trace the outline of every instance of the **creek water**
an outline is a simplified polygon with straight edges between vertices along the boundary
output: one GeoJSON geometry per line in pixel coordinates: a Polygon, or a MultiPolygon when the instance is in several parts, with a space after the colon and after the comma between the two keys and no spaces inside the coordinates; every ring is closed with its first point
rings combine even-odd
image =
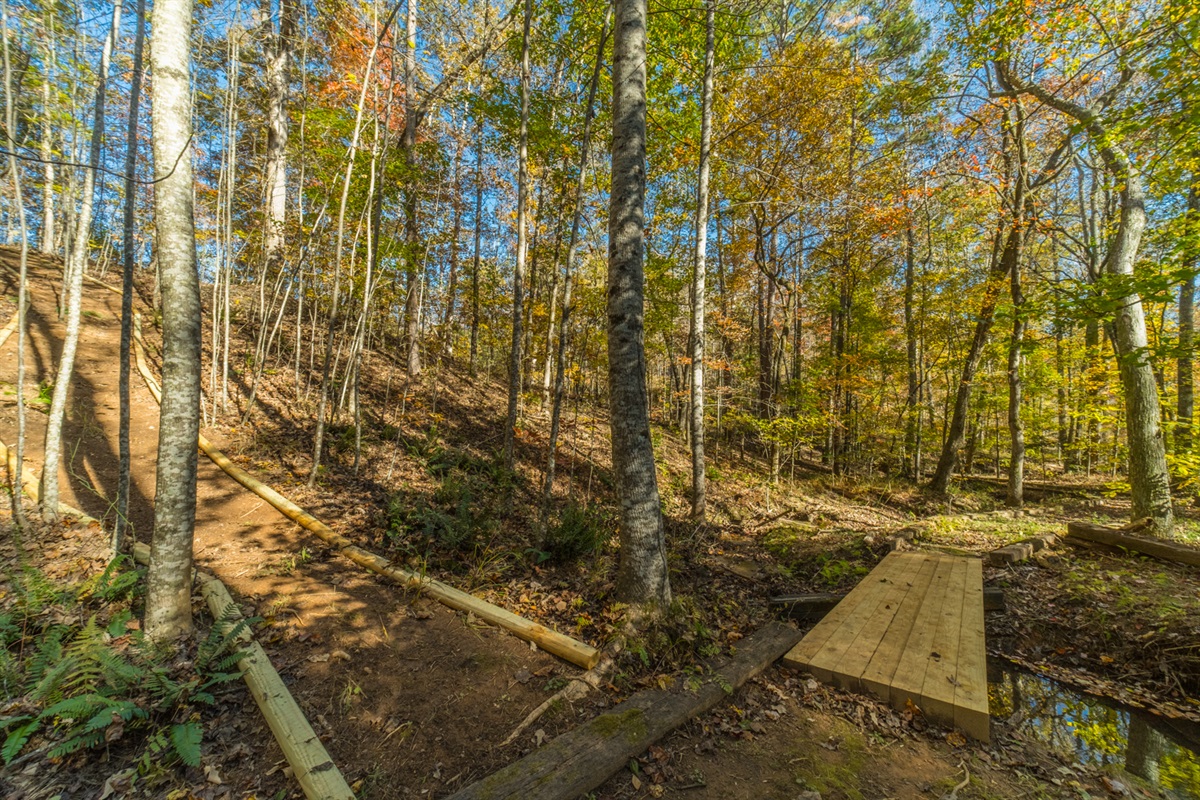
{"type": "Polygon", "coordinates": [[[990,714],[995,718],[1004,721],[1014,730],[1082,764],[1100,767],[1118,767],[1162,788],[1170,797],[1191,800],[1200,800],[1200,724],[1168,719],[1085,694],[1051,679],[1029,672],[997,659],[989,659],[988,670],[990,714]]]}

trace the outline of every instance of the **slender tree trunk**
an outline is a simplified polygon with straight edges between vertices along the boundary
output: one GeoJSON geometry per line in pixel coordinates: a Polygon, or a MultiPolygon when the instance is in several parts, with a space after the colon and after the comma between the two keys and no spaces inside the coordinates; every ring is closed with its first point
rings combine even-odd
{"type": "Polygon", "coordinates": [[[573,212],[564,269],[563,305],[560,319],[555,360],[555,374],[546,472],[543,490],[543,520],[549,513],[556,467],[557,444],[559,436],[562,405],[565,393],[566,356],[569,345],[574,304],[573,289],[574,271],[583,212],[583,194],[585,189],[595,103],[605,47],[610,29],[611,7],[604,20],[589,87],[579,154],[579,165],[573,199],[573,212]]]}
{"type": "Polygon", "coordinates": [[[911,221],[906,230],[905,253],[904,315],[907,363],[907,392],[905,410],[905,456],[903,468],[904,474],[914,480],[919,480],[918,429],[919,424],[920,390],[917,339],[917,328],[914,313],[915,278],[915,233],[911,221]]]}
{"type": "Polygon", "coordinates": [[[192,547],[196,505],[197,440],[199,428],[201,342],[199,281],[196,270],[191,143],[190,45],[192,0],[157,0],[154,5],[151,62],[153,81],[152,115],[156,180],[155,203],[158,260],[162,279],[163,381],[159,431],[154,531],[147,587],[145,631],[150,639],[164,642],[191,631],[192,547]]]}
{"type": "Polygon", "coordinates": [[[345,215],[366,102],[366,94],[369,87],[378,49],[400,7],[396,6],[386,20],[369,55],[360,92],[352,138],[348,151],[339,207],[330,316],[328,322],[322,371],[322,378],[316,420],[313,449],[313,463],[307,482],[308,487],[315,487],[322,455],[335,335],[340,301],[340,272],[345,234],[345,215]]]}
{"type": "Polygon", "coordinates": [[[705,60],[701,109],[701,134],[696,209],[696,234],[693,264],[692,312],[689,336],[691,346],[690,395],[690,438],[692,462],[692,517],[703,521],[706,509],[704,371],[705,342],[706,258],[708,217],[710,157],[712,130],[712,108],[714,85],[715,0],[707,0],[705,60]]]}
{"type": "Polygon", "coordinates": [[[1024,427],[1020,411],[1022,399],[1022,382],[1020,372],[1022,357],[1022,346],[1025,332],[1024,301],[1021,285],[1021,266],[1019,257],[1014,260],[1011,287],[1014,319],[1008,354],[1007,375],[1009,393],[1008,422],[1010,437],[1010,453],[1006,503],[1009,508],[1020,508],[1023,504],[1023,490],[1025,451],[1024,427]]]}
{"type": "Polygon", "coordinates": [[[11,137],[16,130],[16,114],[12,62],[9,43],[7,0],[0,0],[0,34],[2,38],[5,99],[5,129],[11,139],[5,145],[7,152],[12,191],[13,208],[17,217],[20,246],[18,288],[17,365],[16,401],[17,419],[17,435],[15,469],[10,478],[13,489],[10,493],[12,511],[18,531],[25,528],[26,520],[21,493],[25,435],[25,407],[24,402],[28,245],[28,230],[18,161],[11,137]]]}
{"type": "Polygon", "coordinates": [[[282,266],[286,214],[288,125],[287,106],[291,51],[292,13],[288,0],[280,0],[278,29],[271,20],[271,0],[263,0],[264,23],[269,30],[266,56],[267,112],[267,140],[265,178],[267,209],[264,234],[264,257],[266,273],[275,275],[282,266]]]}
{"type": "Polygon", "coordinates": [[[119,34],[122,0],[116,0],[113,7],[111,28],[104,42],[97,82],[89,165],[85,172],[81,210],[66,270],[69,279],[67,286],[66,327],[45,435],[41,498],[43,517],[50,521],[58,519],[59,491],[58,476],[62,446],[62,435],[79,336],[83,277],[89,253],[90,232],[95,196],[96,173],[101,161],[101,150],[105,116],[105,105],[108,71],[115,40],[119,34]]]}
{"type": "Polygon", "coordinates": [[[480,114],[476,127],[476,146],[474,221],[474,240],[471,285],[471,300],[472,308],[470,338],[469,370],[472,377],[476,374],[478,350],[478,339],[480,318],[479,293],[483,215],[482,207],[483,189],[483,118],[480,114]]]}
{"type": "Polygon", "coordinates": [[[40,151],[44,173],[42,190],[43,200],[43,217],[39,240],[39,250],[44,255],[52,255],[55,250],[54,184],[55,180],[55,166],[53,162],[52,87],[51,83],[55,64],[53,41],[54,32],[53,15],[49,16],[49,41],[47,52],[49,65],[44,76],[42,87],[42,115],[40,151]]]}
{"type": "Polygon", "coordinates": [[[1020,412],[1023,388],[1021,378],[1022,349],[1026,323],[1021,277],[1024,243],[1032,224],[1032,209],[1029,205],[1029,181],[1027,165],[1027,148],[1025,136],[1025,112],[1021,101],[1016,101],[1010,109],[1011,131],[1015,154],[1016,172],[1012,179],[1014,184],[1012,211],[1013,231],[1017,238],[1016,249],[1010,265],[1010,288],[1013,307],[1013,325],[1008,353],[1007,378],[1009,391],[1008,424],[1010,436],[1010,450],[1006,502],[1009,508],[1020,508],[1023,504],[1023,489],[1026,446],[1024,436],[1024,427],[1020,412]]]}
{"type": "Polygon", "coordinates": [[[462,209],[461,192],[462,188],[461,169],[463,138],[460,136],[455,153],[453,173],[453,188],[452,193],[453,217],[449,257],[449,272],[447,280],[445,305],[442,320],[442,357],[449,357],[453,343],[452,333],[454,325],[458,286],[458,272],[461,231],[462,225],[462,209]]]}
{"type": "Polygon", "coordinates": [[[418,224],[418,180],[416,160],[416,132],[418,121],[416,102],[416,52],[417,0],[406,0],[406,46],[404,56],[405,98],[405,126],[402,141],[405,163],[404,213],[407,268],[406,272],[405,337],[407,370],[410,379],[417,377],[421,371],[419,340],[421,281],[421,263],[418,224]]]}
{"type": "Polygon", "coordinates": [[[612,182],[610,196],[607,301],[610,413],[612,459],[620,505],[621,557],[617,580],[617,596],[624,601],[666,608],[671,600],[664,533],[647,406],[644,336],[644,237],[646,169],[646,0],[616,0],[613,82],[612,182]]]}
{"type": "Polygon", "coordinates": [[[514,468],[515,457],[514,453],[519,394],[521,389],[522,343],[523,286],[528,244],[527,226],[528,222],[528,192],[529,188],[528,145],[529,92],[530,86],[530,32],[532,17],[532,0],[525,0],[523,26],[521,73],[521,110],[518,155],[517,249],[513,280],[513,299],[512,332],[509,366],[508,406],[504,435],[504,452],[505,464],[510,471],[514,468]]]}
{"type": "Polygon", "coordinates": [[[128,519],[131,459],[130,442],[130,351],[132,340],[134,250],[136,198],[135,172],[138,146],[139,112],[144,34],[145,0],[137,0],[136,23],[127,133],[125,167],[125,190],[123,222],[123,250],[121,336],[119,356],[119,464],[116,519],[113,537],[113,554],[121,552],[128,519]]]}
{"type": "MultiPolygon", "coordinates": [[[[1195,270],[1200,268],[1200,250],[1192,246],[1187,254],[1189,271],[1181,283],[1179,292],[1178,311],[1179,338],[1177,364],[1177,417],[1175,435],[1176,452],[1183,453],[1189,450],[1192,442],[1194,407],[1194,380],[1193,373],[1194,351],[1194,316],[1195,270]]],[[[1192,235],[1200,234],[1200,176],[1193,176],[1193,185],[1189,193],[1188,215],[1191,223],[1192,235]]]]}
{"type": "Polygon", "coordinates": [[[962,368],[961,376],[954,397],[953,412],[934,476],[929,487],[935,492],[944,493],[947,489],[957,466],[959,452],[963,445],[972,389],[975,376],[994,321],[994,316],[1003,280],[1008,273],[1018,245],[1018,236],[1014,231],[1003,237],[999,229],[996,234],[996,244],[1004,240],[1003,253],[996,252],[999,247],[993,247],[992,264],[984,289],[984,295],[971,344],[962,368]]]}

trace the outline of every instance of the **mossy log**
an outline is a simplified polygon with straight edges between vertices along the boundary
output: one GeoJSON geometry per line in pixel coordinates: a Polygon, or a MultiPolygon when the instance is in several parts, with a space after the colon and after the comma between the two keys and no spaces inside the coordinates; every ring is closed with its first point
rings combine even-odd
{"type": "MultiPolygon", "coordinates": [[[[403,570],[393,565],[385,558],[357,546],[271,487],[258,480],[236,464],[204,437],[199,436],[199,448],[229,476],[263,499],[287,517],[319,537],[344,557],[373,572],[408,587],[416,589],[454,609],[471,613],[476,617],[506,630],[569,662],[586,669],[594,667],[601,657],[598,649],[518,616],[506,610],[439,581],[403,570]]],[[[135,317],[134,334],[134,351],[138,370],[155,399],[161,402],[161,391],[145,360],[139,318],[135,317]]]]}
{"type": "Polygon", "coordinates": [[[1164,560],[1200,567],[1200,548],[1168,540],[1147,538],[1129,535],[1128,528],[1124,530],[1071,521],[1068,525],[1067,537],[1132,551],[1164,560]]]}
{"type": "Polygon", "coordinates": [[[779,623],[770,623],[742,641],[735,655],[714,666],[708,677],[698,687],[643,691],[579,727],[547,743],[524,758],[455,793],[449,800],[571,800],[597,788],[652,744],[688,720],[715,707],[748,680],[758,674],[797,643],[802,636],[795,628],[779,623]]]}

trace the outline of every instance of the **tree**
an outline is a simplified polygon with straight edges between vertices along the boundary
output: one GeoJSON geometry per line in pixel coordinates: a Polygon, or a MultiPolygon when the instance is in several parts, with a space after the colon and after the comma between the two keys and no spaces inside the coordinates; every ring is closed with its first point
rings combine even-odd
{"type": "Polygon", "coordinates": [[[199,421],[201,339],[199,282],[196,267],[195,225],[193,216],[192,115],[190,68],[191,0],[156,0],[153,12],[151,53],[153,146],[156,182],[155,193],[156,242],[162,290],[163,378],[159,432],[154,527],[147,584],[145,631],[149,638],[163,642],[192,631],[191,593],[199,421]]]}
{"type": "Polygon", "coordinates": [[[120,552],[128,518],[131,460],[130,439],[130,350],[132,343],[133,289],[135,258],[134,252],[135,208],[135,175],[143,53],[145,0],[138,0],[135,22],[136,26],[130,94],[125,157],[122,272],[121,333],[119,356],[119,450],[117,512],[113,535],[113,554],[120,552]]]}
{"type": "Polygon", "coordinates": [[[25,409],[24,405],[26,314],[28,251],[28,233],[23,192],[13,136],[16,129],[16,120],[12,61],[9,45],[7,0],[0,0],[0,34],[3,38],[3,76],[5,95],[5,119],[6,143],[14,209],[17,215],[20,241],[19,273],[18,278],[17,373],[16,393],[17,433],[15,469],[10,477],[12,487],[11,498],[14,520],[19,527],[25,524],[25,515],[21,500],[22,475],[25,438],[25,409]]]}
{"type": "Polygon", "coordinates": [[[1149,352],[1142,298],[1131,282],[1146,221],[1146,198],[1139,169],[1122,147],[1119,136],[1104,116],[1104,110],[1136,74],[1125,66],[1113,86],[1092,103],[1085,105],[1055,93],[1035,81],[1019,78],[1006,69],[1005,79],[1016,91],[1030,95],[1082,126],[1094,145],[1117,189],[1119,216],[1103,262],[1108,275],[1119,281],[1115,325],[1115,338],[1121,379],[1125,392],[1125,416],[1129,446],[1129,475],[1134,519],[1149,517],[1158,536],[1170,536],[1174,521],[1157,386],[1149,352]]]}
{"type": "Polygon", "coordinates": [[[524,0],[520,88],[520,112],[518,156],[517,222],[517,249],[513,277],[513,307],[511,347],[509,361],[507,414],[504,432],[504,455],[506,467],[511,471],[514,466],[514,450],[519,396],[521,388],[522,342],[521,336],[523,307],[524,279],[528,246],[528,212],[529,170],[528,147],[530,71],[530,29],[532,18],[532,0],[524,0]]]}
{"type": "Polygon", "coordinates": [[[646,0],[616,0],[614,34],[612,176],[609,207],[608,296],[607,300],[610,415],[612,459],[620,505],[620,532],[621,554],[617,585],[618,596],[625,601],[666,608],[671,598],[666,557],[665,539],[647,408],[644,332],[644,248],[646,167],[646,0]]]}
{"type": "Polygon", "coordinates": [[[704,386],[705,288],[710,166],[709,161],[711,149],[715,22],[715,0],[706,0],[706,37],[701,108],[701,129],[699,167],[696,197],[696,228],[693,267],[691,327],[689,337],[691,342],[690,409],[690,441],[692,456],[692,517],[703,520],[705,513],[705,423],[704,386]]]}
{"type": "Polygon", "coordinates": [[[58,475],[62,446],[62,434],[79,336],[83,278],[88,262],[95,195],[96,173],[100,167],[108,73],[112,52],[120,27],[122,0],[114,0],[111,27],[104,42],[97,79],[89,159],[85,174],[81,207],[64,271],[64,288],[66,296],[66,329],[46,427],[41,494],[42,513],[44,518],[55,521],[58,517],[59,493],[58,475]]]}
{"type": "Polygon", "coordinates": [[[278,26],[272,21],[271,0],[263,0],[263,19],[268,41],[266,56],[266,82],[268,89],[267,130],[268,128],[265,176],[266,217],[264,228],[264,266],[269,274],[277,272],[282,265],[284,237],[284,227],[286,222],[288,126],[287,103],[294,20],[294,9],[290,0],[279,0],[278,26]]]}

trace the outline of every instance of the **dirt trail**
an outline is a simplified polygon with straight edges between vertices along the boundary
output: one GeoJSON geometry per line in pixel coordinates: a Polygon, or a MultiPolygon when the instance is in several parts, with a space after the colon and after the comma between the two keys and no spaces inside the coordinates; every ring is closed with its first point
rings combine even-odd
{"type": "MultiPolygon", "coordinates": [[[[513,757],[512,751],[496,752],[493,746],[548,694],[545,685],[550,676],[575,674],[574,669],[512,637],[462,618],[444,607],[363,575],[356,567],[324,551],[319,540],[291,523],[200,455],[195,549],[197,563],[216,573],[248,611],[267,620],[259,636],[300,703],[348,779],[373,798],[442,793],[482,775],[513,757]]],[[[94,285],[88,285],[64,442],[62,500],[110,523],[118,464],[118,363],[120,297],[94,285]]],[[[64,329],[55,316],[59,275],[49,263],[33,260],[25,401],[37,408],[38,385],[53,380],[64,329]]],[[[153,525],[158,407],[135,372],[131,390],[132,489],[130,523],[138,539],[149,541],[153,525]]],[[[283,758],[264,728],[260,752],[252,754],[243,775],[227,776],[241,794],[275,786],[261,769],[283,758]]],[[[31,409],[27,417],[26,464],[40,465],[46,414],[31,409]]],[[[15,442],[15,399],[11,388],[0,400],[0,440],[15,442]]],[[[16,380],[15,335],[0,353],[0,379],[11,387],[16,380]]],[[[15,258],[0,251],[3,293],[15,301],[15,258]]],[[[157,333],[148,327],[146,336],[154,345],[157,333]]]]}

